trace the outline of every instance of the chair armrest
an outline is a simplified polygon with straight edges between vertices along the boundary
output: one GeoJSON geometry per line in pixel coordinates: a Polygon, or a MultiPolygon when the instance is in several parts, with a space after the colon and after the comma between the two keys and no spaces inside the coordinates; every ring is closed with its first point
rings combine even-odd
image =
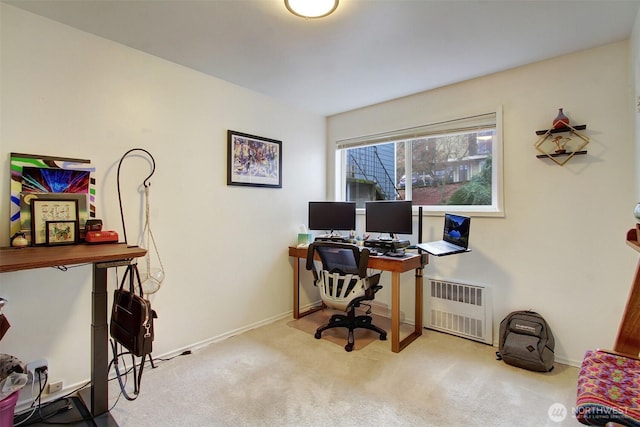
{"type": "MultiPolygon", "coordinates": [[[[381,277],[381,274],[379,273],[372,275],[367,278],[369,286],[369,287],[373,287],[377,286],[380,281],[381,277]]],[[[382,286],[379,286],[379,288],[382,288],[382,286]]]]}
{"type": "Polygon", "coordinates": [[[306,270],[310,270],[314,269],[314,265],[315,247],[313,243],[312,243],[310,244],[309,244],[307,249],[306,266],[306,270]]]}
{"type": "Polygon", "coordinates": [[[602,349],[598,348],[596,351],[602,352],[618,356],[629,358],[629,359],[640,360],[640,355],[631,355],[626,353],[618,352],[613,350],[607,349],[602,349]]]}

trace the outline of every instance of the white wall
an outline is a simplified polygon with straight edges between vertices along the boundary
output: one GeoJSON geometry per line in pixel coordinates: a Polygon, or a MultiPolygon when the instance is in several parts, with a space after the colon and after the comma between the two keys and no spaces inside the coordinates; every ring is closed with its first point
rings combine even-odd
{"type": "MultiPolygon", "coordinates": [[[[499,322],[508,312],[518,309],[532,309],[544,315],[556,336],[556,356],[558,361],[579,364],[587,348],[612,347],[635,267],[637,254],[625,245],[625,234],[634,225],[632,213],[636,200],[635,193],[633,114],[634,109],[629,43],[622,42],[565,56],[331,117],[327,120],[329,151],[336,140],[421,125],[495,110],[498,105],[503,105],[505,216],[501,218],[472,218],[471,253],[447,258],[432,258],[424,276],[487,285],[493,289],[495,342],[499,322]],[[587,124],[588,155],[575,157],[562,167],[546,159],[537,159],[535,130],[548,128],[561,106],[575,124],[587,124]]],[[[424,217],[423,241],[439,238],[442,217],[424,217]]],[[[403,309],[411,319],[411,275],[405,275],[403,309]]],[[[329,162],[329,177],[334,177],[333,163],[329,162]]],[[[328,189],[334,189],[334,181],[329,179],[328,189]]]]}
{"type": "MultiPolygon", "coordinates": [[[[0,243],[7,247],[9,240],[9,153],[16,152],[90,159],[97,169],[98,217],[104,220],[106,228],[121,231],[115,177],[117,162],[126,151],[137,146],[149,150],[154,156],[158,167],[151,181],[151,224],[167,275],[161,290],[151,298],[158,315],[153,355],[162,356],[292,312],[292,269],[286,247],[296,241],[299,224],[306,223],[307,201],[325,197],[325,148],[326,118],[294,109],[275,100],[163,60],[2,4],[1,12],[1,175],[0,208],[7,225],[0,227],[0,243]],[[226,134],[227,128],[283,141],[283,189],[274,189],[226,186],[226,134]]],[[[10,301],[4,310],[12,326],[0,344],[0,353],[12,354],[26,362],[46,357],[52,380],[62,379],[67,386],[89,379],[91,268],[86,266],[63,272],[51,269],[5,273],[0,276],[0,295],[10,301]]],[[[136,243],[143,211],[138,186],[149,171],[147,162],[137,156],[123,162],[122,183],[129,241],[136,243]]],[[[113,270],[110,275],[110,291],[117,286],[113,270]]]]}
{"type": "Polygon", "coordinates": [[[635,153],[636,175],[635,183],[636,197],[636,201],[640,203],[640,11],[637,15],[630,41],[631,41],[631,70],[634,86],[634,91],[635,97],[634,101],[635,107],[635,143],[636,149],[635,153]]]}

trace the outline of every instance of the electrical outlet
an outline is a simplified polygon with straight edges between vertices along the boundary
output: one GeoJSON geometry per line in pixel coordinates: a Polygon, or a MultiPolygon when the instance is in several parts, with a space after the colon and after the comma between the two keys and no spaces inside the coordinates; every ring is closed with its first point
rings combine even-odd
{"type": "Polygon", "coordinates": [[[58,392],[62,390],[63,386],[63,381],[61,380],[59,381],[54,381],[49,383],[48,386],[47,390],[47,394],[50,394],[58,392]]]}
{"type": "Polygon", "coordinates": [[[48,371],[48,364],[45,359],[41,359],[28,363],[26,366],[27,373],[29,374],[29,382],[40,383],[45,384],[47,376],[45,374],[46,371],[48,371]]]}

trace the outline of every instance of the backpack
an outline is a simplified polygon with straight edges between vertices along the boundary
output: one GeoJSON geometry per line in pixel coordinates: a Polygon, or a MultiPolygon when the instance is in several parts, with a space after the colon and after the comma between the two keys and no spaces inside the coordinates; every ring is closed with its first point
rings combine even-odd
{"type": "Polygon", "coordinates": [[[547,372],[553,370],[555,340],[550,327],[541,315],[532,311],[514,311],[507,315],[500,323],[499,340],[499,350],[496,354],[498,360],[503,360],[507,364],[538,372],[547,372]]]}

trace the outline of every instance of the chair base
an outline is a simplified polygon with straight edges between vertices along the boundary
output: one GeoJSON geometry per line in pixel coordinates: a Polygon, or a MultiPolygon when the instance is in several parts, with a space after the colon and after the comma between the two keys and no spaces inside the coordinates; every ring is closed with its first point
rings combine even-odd
{"type": "Polygon", "coordinates": [[[340,327],[348,329],[348,338],[345,350],[349,352],[353,350],[354,344],[354,330],[358,328],[367,329],[376,332],[380,335],[380,340],[386,340],[387,332],[379,327],[372,324],[372,317],[368,315],[362,315],[356,316],[353,308],[351,308],[347,314],[336,314],[332,315],[328,323],[318,328],[314,335],[316,339],[320,339],[322,332],[328,329],[336,328],[340,327]]]}

